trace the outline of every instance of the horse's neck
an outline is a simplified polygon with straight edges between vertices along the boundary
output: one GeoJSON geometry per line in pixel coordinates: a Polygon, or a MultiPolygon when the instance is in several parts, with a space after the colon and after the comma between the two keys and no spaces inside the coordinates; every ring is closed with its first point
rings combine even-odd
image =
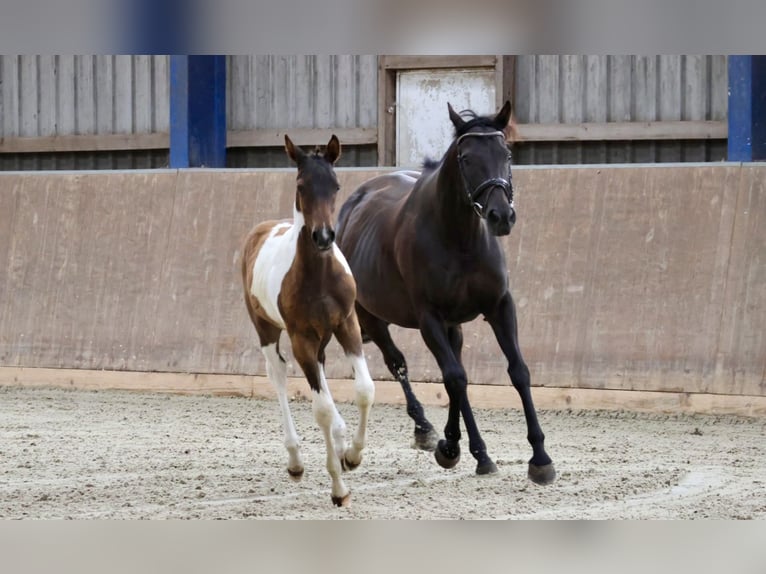
{"type": "Polygon", "coordinates": [[[448,239],[462,244],[466,244],[481,239],[486,232],[478,215],[467,205],[466,192],[459,170],[453,166],[451,170],[446,161],[441,165],[432,182],[432,190],[435,196],[432,200],[437,207],[435,211],[445,235],[448,239]]]}

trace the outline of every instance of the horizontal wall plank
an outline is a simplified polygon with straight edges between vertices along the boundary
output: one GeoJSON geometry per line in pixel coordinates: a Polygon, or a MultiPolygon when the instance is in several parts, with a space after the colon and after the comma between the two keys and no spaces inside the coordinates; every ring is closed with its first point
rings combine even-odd
{"type": "Polygon", "coordinates": [[[581,141],[624,141],[725,139],[728,137],[728,124],[724,121],[649,121],[645,122],[591,122],[571,124],[561,123],[538,123],[516,124],[522,141],[544,142],[581,141]]]}
{"type": "Polygon", "coordinates": [[[284,145],[284,135],[287,134],[295,144],[304,146],[311,145],[325,145],[333,134],[338,137],[342,145],[368,145],[377,143],[377,128],[329,128],[325,129],[315,128],[283,128],[279,129],[263,129],[228,131],[227,136],[227,147],[231,148],[238,147],[280,147],[284,145]]]}
{"type": "MultiPolygon", "coordinates": [[[[549,141],[684,140],[722,139],[728,138],[728,124],[722,121],[662,121],[658,122],[618,122],[563,124],[558,123],[538,124],[518,124],[518,130],[522,141],[538,142],[549,141]]],[[[0,139],[0,153],[24,153],[114,151],[161,149],[169,147],[169,137],[167,133],[145,134],[112,134],[24,137],[15,137],[0,139]]],[[[378,140],[378,128],[309,128],[281,129],[234,130],[227,133],[227,148],[254,147],[279,147],[283,145],[286,132],[297,145],[324,145],[334,133],[344,145],[375,145],[378,140]]]]}
{"type": "MultiPolygon", "coordinates": [[[[30,137],[12,137],[0,139],[0,153],[90,152],[95,151],[126,151],[164,149],[169,148],[169,135],[165,133],[151,133],[149,134],[104,134],[30,137]]],[[[300,128],[298,129],[264,129],[228,131],[227,136],[227,147],[279,147],[284,145],[284,135],[286,132],[297,145],[323,145],[328,142],[332,134],[336,134],[343,145],[369,145],[377,143],[377,128],[345,128],[323,129],[300,128]]]]}

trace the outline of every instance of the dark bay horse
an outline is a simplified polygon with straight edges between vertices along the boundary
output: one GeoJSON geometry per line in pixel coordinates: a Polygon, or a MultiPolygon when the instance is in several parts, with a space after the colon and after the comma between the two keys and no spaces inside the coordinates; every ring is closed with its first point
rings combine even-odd
{"type": "Polygon", "coordinates": [[[350,494],[341,477],[342,470],[355,468],[361,462],[369,413],[374,397],[374,388],[363,353],[361,332],[354,307],[356,286],[345,258],[334,242],[333,217],[339,185],[332,166],[340,155],[340,143],[334,134],[323,152],[306,153],[285,135],[286,152],[298,167],[293,221],[267,221],[256,226],[246,238],[242,259],[242,274],[246,306],[259,338],[270,381],[276,389],[281,409],[288,460],[288,473],[295,479],[300,479],[304,471],[298,437],[290,411],[286,390],[286,363],[279,350],[279,341],[282,330],[287,331],[296,361],[304,372],[312,391],[312,408],[314,416],[324,435],[327,454],[327,468],[332,480],[331,499],[338,506],[348,505],[350,494]],[[334,334],[346,354],[355,373],[355,399],[360,412],[359,425],[350,446],[346,449],[345,424],[334,404],[324,372],[325,348],[334,334]]]}
{"type": "Polygon", "coordinates": [[[460,419],[461,412],[469,438],[470,451],[477,461],[477,474],[497,472],[478,430],[467,395],[467,376],[461,361],[462,338],[461,324],[483,315],[492,327],[498,343],[508,362],[508,374],[522,401],[533,456],[529,462],[528,477],[538,484],[553,482],[556,470],[544,448],[544,435],[539,424],[530,391],[530,374],[519,350],[516,313],[508,285],[508,269],[497,237],[509,234],[516,218],[511,180],[511,160],[505,137],[512,110],[508,101],[497,115],[484,117],[469,112],[465,120],[448,105],[449,116],[455,129],[455,137],[440,162],[426,162],[423,173],[404,171],[379,176],[362,184],[340,208],[336,241],[348,260],[357,284],[357,312],[364,336],[380,347],[386,365],[401,384],[407,400],[407,413],[415,420],[415,444],[421,448],[433,448],[435,434],[411,388],[405,358],[391,339],[389,324],[419,329],[426,344],[437,360],[449,398],[448,418],[442,439],[435,446],[435,458],[442,467],[451,468],[459,461],[460,419]]]}

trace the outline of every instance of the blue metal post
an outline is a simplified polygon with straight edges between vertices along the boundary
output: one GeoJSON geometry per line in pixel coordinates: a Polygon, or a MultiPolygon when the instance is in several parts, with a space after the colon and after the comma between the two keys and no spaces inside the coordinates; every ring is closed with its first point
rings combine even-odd
{"type": "Polygon", "coordinates": [[[728,56],[729,93],[728,98],[728,161],[749,161],[766,160],[766,56],[746,56],[728,56]]]}
{"type": "Polygon", "coordinates": [[[226,110],[225,106],[226,92],[226,67],[225,56],[171,56],[170,67],[171,82],[170,89],[170,168],[197,167],[225,167],[226,137],[226,110]]]}

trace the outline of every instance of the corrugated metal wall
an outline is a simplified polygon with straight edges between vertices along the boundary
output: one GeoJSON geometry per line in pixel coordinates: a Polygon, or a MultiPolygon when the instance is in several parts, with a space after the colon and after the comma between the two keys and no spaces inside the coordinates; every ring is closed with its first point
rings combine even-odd
{"type": "MultiPolygon", "coordinates": [[[[0,56],[0,118],[0,137],[25,137],[81,134],[142,133],[168,132],[169,126],[169,58],[164,56],[11,56],[0,56]]],[[[0,170],[143,168],[167,166],[168,150],[141,151],[22,154],[0,154],[0,170]]]]}
{"type": "MultiPolygon", "coordinates": [[[[679,120],[726,120],[728,89],[727,61],[725,56],[670,55],[666,56],[519,56],[516,61],[515,112],[519,123],[560,123],[679,120]]],[[[516,146],[514,163],[529,164],[716,161],[726,159],[726,140],[690,141],[652,142],[606,142],[528,143],[516,146]]]]}
{"type": "MultiPolygon", "coordinates": [[[[515,111],[519,122],[562,123],[664,120],[725,120],[727,116],[727,64],[725,56],[521,56],[516,58],[515,111]]],[[[165,56],[0,56],[0,137],[26,137],[75,134],[140,133],[168,132],[169,120],[169,58],[165,56]]],[[[377,123],[377,56],[229,56],[228,60],[228,129],[286,128],[375,127],[377,123]]],[[[515,162],[522,164],[694,161],[717,161],[726,157],[726,140],[699,141],[526,143],[516,146],[515,162]]],[[[164,167],[168,160],[168,150],[143,151],[0,154],[0,169],[83,169],[164,167]]],[[[281,147],[252,149],[229,149],[228,164],[233,167],[279,167],[289,165],[281,147]]],[[[339,165],[376,165],[376,145],[347,147],[339,165]]]]}
{"type": "MultiPolygon", "coordinates": [[[[377,55],[341,55],[257,56],[230,56],[228,60],[227,91],[228,129],[235,130],[266,128],[372,128],[377,127],[377,55]]],[[[290,165],[284,149],[280,147],[267,149],[230,149],[227,162],[231,166],[277,167],[290,165]]],[[[346,148],[338,164],[349,166],[368,166],[377,164],[376,145],[346,148]]]]}

